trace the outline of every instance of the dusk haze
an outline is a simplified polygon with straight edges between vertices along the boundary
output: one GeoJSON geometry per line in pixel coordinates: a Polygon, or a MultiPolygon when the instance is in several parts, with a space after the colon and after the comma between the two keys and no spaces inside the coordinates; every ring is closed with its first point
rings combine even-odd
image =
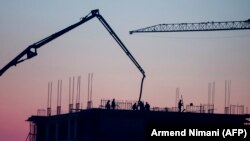
{"type": "Polygon", "coordinates": [[[137,33],[129,34],[129,31],[160,24],[191,23],[235,21],[250,21],[250,1],[246,0],[157,0],[128,0],[124,1],[104,0],[76,0],[72,1],[64,0],[44,0],[40,1],[24,0],[0,0],[0,70],[29,46],[63,29],[80,21],[93,10],[98,9],[100,13],[120,39],[140,66],[133,62],[130,55],[118,45],[112,36],[97,18],[92,19],[42,46],[36,50],[37,55],[7,69],[0,77],[0,141],[25,141],[29,132],[29,124],[26,120],[32,115],[37,115],[37,109],[47,109],[48,95],[48,83],[52,83],[52,93],[51,102],[52,114],[56,113],[58,87],[58,80],[62,81],[61,98],[62,113],[67,113],[69,104],[69,83],[73,84],[73,76],[75,80],[75,96],[72,103],[77,102],[76,96],[78,84],[80,88],[80,95],[79,100],[81,109],[86,109],[88,98],[89,85],[88,77],[92,73],[92,100],[94,109],[100,107],[101,99],[137,101],[140,96],[140,91],[143,74],[141,68],[146,72],[140,100],[149,103],[151,107],[169,108],[177,106],[176,99],[176,92],[179,91],[179,97],[183,99],[183,105],[195,105],[208,104],[208,100],[212,100],[209,94],[214,93],[213,102],[214,106],[214,113],[224,113],[225,104],[244,106],[244,114],[250,114],[250,30],[201,31],[197,32],[175,32],[137,33]],[[224,95],[230,91],[230,99],[224,95]],[[81,78],[81,83],[76,82],[81,78]]]}

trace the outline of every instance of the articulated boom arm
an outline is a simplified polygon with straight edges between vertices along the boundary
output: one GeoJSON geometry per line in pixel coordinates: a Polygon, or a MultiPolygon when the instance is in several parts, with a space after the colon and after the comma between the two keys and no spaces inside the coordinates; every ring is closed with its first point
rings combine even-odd
{"type": "Polygon", "coordinates": [[[89,14],[81,19],[82,20],[70,26],[43,39],[33,44],[28,47],[22,52],[17,56],[10,62],[0,70],[0,76],[8,69],[12,66],[16,66],[17,64],[22,62],[33,57],[37,55],[37,49],[55,39],[59,37],[69,31],[73,29],[86,22],[95,17],[97,17],[99,20],[108,31],[115,40],[120,46],[122,49],[135,65],[143,75],[141,83],[140,93],[139,98],[139,102],[141,99],[142,91],[144,79],[145,77],[145,73],[141,66],[139,64],[126,47],[112,29],[105,20],[99,13],[99,11],[97,8],[96,10],[92,10],[89,14]]]}
{"type": "Polygon", "coordinates": [[[101,15],[97,14],[99,15],[96,15],[97,17],[104,26],[115,40],[120,46],[126,54],[131,60],[139,70],[142,74],[143,76],[142,78],[140,91],[139,100],[140,101],[141,99],[143,84],[145,76],[145,73],[141,66],[139,64],[132,55],[122,42],[112,29],[101,15]]]}
{"type": "Polygon", "coordinates": [[[49,36],[29,46],[22,52],[11,61],[5,66],[0,70],[0,76],[7,70],[11,67],[14,66],[18,65],[17,64],[22,62],[26,60],[36,56],[37,54],[37,49],[53,40],[59,37],[69,31],[86,22],[94,17],[93,13],[92,15],[88,14],[87,16],[81,19],[82,20],[64,29],[49,36]],[[26,59],[25,57],[26,55],[26,59]]]}
{"type": "Polygon", "coordinates": [[[239,30],[250,29],[250,19],[249,19],[245,21],[235,21],[217,22],[210,22],[192,23],[186,23],[168,24],[160,24],[152,26],[139,29],[128,32],[131,34],[136,33],[143,33],[148,32],[146,33],[159,32],[180,32],[199,31],[210,31],[229,30],[239,30]]]}

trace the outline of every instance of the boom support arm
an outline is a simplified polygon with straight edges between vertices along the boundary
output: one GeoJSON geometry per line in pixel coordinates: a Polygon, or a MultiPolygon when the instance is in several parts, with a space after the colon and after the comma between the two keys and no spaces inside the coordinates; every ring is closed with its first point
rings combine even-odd
{"type": "Polygon", "coordinates": [[[92,10],[89,14],[81,19],[82,20],[66,28],[47,37],[29,46],[22,52],[11,61],[5,66],[0,70],[0,76],[7,70],[11,67],[14,66],[15,66],[19,63],[20,63],[37,55],[37,49],[66,33],[84,23],[90,20],[95,17],[97,17],[99,20],[111,35],[120,46],[125,53],[131,60],[134,64],[139,70],[142,74],[143,77],[142,78],[140,91],[139,100],[140,101],[141,99],[143,84],[145,76],[145,72],[133,56],[119,38],[113,30],[108,24],[103,17],[99,14],[99,10],[97,8],[96,10],[92,10]],[[25,59],[24,57],[27,55],[27,56],[25,59]]]}
{"type": "Polygon", "coordinates": [[[126,54],[131,60],[139,70],[142,74],[143,77],[142,78],[140,91],[139,100],[137,101],[141,101],[141,98],[143,86],[144,78],[146,77],[145,74],[144,70],[142,68],[136,60],[129,51],[119,38],[108,24],[103,17],[99,14],[96,15],[96,16],[103,25],[115,40],[120,46],[126,54]]]}
{"type": "Polygon", "coordinates": [[[64,29],[49,36],[29,46],[22,52],[11,61],[5,66],[0,70],[0,76],[11,67],[14,66],[15,66],[19,63],[20,63],[37,55],[37,49],[48,43],[53,40],[68,32],[73,29],[82,24],[93,18],[94,17],[93,13],[92,15],[88,14],[87,16],[81,19],[82,20],[64,29]],[[28,57],[24,58],[26,54],[27,56],[28,57]]]}

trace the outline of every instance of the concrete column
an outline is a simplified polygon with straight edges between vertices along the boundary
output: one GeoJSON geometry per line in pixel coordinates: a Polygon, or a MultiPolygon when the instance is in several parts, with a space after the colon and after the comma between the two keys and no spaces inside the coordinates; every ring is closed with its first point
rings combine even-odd
{"type": "Polygon", "coordinates": [[[58,121],[56,121],[55,130],[55,141],[58,141],[58,135],[59,129],[59,125],[58,121]]]}
{"type": "Polygon", "coordinates": [[[74,123],[74,139],[77,139],[77,120],[75,118],[74,123]]]}
{"type": "Polygon", "coordinates": [[[45,141],[49,141],[49,123],[47,121],[45,129],[45,141]]]}
{"type": "Polygon", "coordinates": [[[68,131],[67,136],[68,140],[72,139],[71,138],[71,130],[70,132],[71,128],[71,123],[69,118],[68,121],[68,126],[67,130],[68,128],[67,133],[68,131]]]}

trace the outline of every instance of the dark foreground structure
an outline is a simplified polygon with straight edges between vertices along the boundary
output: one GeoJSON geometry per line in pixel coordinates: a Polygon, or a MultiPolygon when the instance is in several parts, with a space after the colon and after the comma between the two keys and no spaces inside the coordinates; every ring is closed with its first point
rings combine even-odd
{"type": "Polygon", "coordinates": [[[248,126],[250,115],[239,115],[217,114],[178,112],[147,111],[118,110],[94,109],[89,109],[87,110],[82,110],[77,112],[65,114],[50,116],[32,116],[26,121],[29,121],[31,126],[31,131],[29,137],[30,141],[107,141],[105,140],[111,141],[115,140],[124,141],[135,140],[142,141],[147,140],[147,137],[151,134],[153,128],[168,130],[174,128],[193,128],[200,127],[204,128],[209,127],[215,128],[234,127],[250,127],[248,126]]]}

